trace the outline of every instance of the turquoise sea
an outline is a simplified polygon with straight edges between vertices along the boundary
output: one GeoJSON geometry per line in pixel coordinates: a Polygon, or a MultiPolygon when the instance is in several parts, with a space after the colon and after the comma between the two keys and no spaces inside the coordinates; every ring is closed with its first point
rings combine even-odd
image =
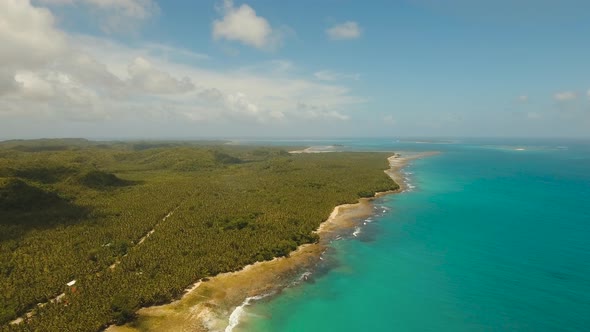
{"type": "Polygon", "coordinates": [[[355,140],[276,142],[276,144],[311,145],[337,145],[339,150],[441,151],[439,155],[415,161],[404,170],[411,190],[377,199],[375,213],[357,232],[332,243],[319,266],[314,269],[307,281],[299,282],[277,294],[255,301],[246,306],[235,331],[275,332],[354,331],[590,331],[590,142],[569,140],[355,140]]]}

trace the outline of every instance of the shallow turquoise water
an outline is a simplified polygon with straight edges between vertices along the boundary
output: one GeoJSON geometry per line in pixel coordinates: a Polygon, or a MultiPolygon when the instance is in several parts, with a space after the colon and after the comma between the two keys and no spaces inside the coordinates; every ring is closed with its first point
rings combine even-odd
{"type": "Polygon", "coordinates": [[[527,141],[465,141],[442,144],[399,142],[389,140],[351,141],[344,143],[346,149],[440,150],[443,154],[413,162],[406,170],[409,181],[415,188],[411,191],[379,199],[377,215],[361,229],[357,237],[351,236],[332,243],[332,248],[324,257],[324,265],[313,271],[311,280],[286,289],[281,294],[258,301],[247,307],[241,323],[235,330],[249,331],[590,331],[590,144],[571,141],[547,142],[527,141]],[[391,209],[383,214],[382,206],[391,209]]]}

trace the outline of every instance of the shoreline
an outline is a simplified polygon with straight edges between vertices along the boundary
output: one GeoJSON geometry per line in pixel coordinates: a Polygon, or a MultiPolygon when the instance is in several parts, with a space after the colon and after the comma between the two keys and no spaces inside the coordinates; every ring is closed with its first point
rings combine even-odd
{"type": "Polygon", "coordinates": [[[137,318],[132,322],[122,326],[111,325],[105,331],[114,332],[177,330],[188,330],[200,332],[219,331],[231,332],[239,323],[245,307],[253,301],[277,294],[295,282],[305,281],[309,272],[322,260],[322,256],[331,242],[341,236],[350,235],[350,230],[360,225],[362,220],[374,215],[374,200],[385,195],[402,192],[409,189],[400,170],[412,160],[436,154],[439,152],[425,152],[403,156],[397,153],[388,158],[389,168],[383,171],[399,186],[399,190],[380,192],[369,198],[359,198],[357,203],[345,204],[336,206],[328,218],[314,231],[321,237],[318,243],[301,245],[287,257],[275,258],[269,261],[257,262],[246,266],[239,271],[223,273],[205,280],[200,280],[190,286],[181,298],[167,304],[142,308],[137,311],[137,318]]]}
{"type": "MultiPolygon", "coordinates": [[[[409,155],[401,155],[397,153],[387,159],[389,163],[390,168],[384,171],[393,181],[397,183],[401,187],[396,191],[402,192],[406,190],[411,189],[406,182],[404,177],[401,172],[402,169],[407,166],[410,161],[427,157],[436,155],[441,152],[435,151],[430,151],[428,152],[422,152],[412,153],[409,155]]],[[[375,197],[380,197],[389,193],[376,193],[375,197]]]]}

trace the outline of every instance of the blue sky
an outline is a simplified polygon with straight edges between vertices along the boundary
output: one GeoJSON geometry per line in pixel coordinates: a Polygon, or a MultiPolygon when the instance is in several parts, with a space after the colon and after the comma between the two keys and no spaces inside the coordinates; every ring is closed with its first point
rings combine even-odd
{"type": "Polygon", "coordinates": [[[588,137],[590,132],[590,44],[586,41],[590,30],[590,4],[586,1],[515,1],[421,0],[387,1],[321,0],[282,1],[260,0],[239,1],[71,0],[3,0],[0,9],[0,65],[0,138],[55,137],[95,137],[164,138],[260,136],[525,136],[588,137]]]}

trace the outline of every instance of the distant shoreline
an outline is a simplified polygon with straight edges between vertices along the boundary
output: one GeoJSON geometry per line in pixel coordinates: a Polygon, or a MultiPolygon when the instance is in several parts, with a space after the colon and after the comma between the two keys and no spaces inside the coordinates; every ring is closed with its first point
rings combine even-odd
{"type": "MultiPolygon", "coordinates": [[[[224,273],[193,284],[180,299],[165,305],[147,307],[139,310],[137,320],[123,326],[112,325],[105,330],[109,332],[121,332],[163,330],[183,330],[189,328],[193,331],[223,331],[230,332],[239,322],[243,308],[253,300],[277,294],[294,280],[305,278],[304,271],[312,270],[319,263],[322,254],[331,242],[339,236],[350,232],[349,230],[374,213],[372,201],[376,198],[389,194],[402,192],[407,188],[400,170],[412,160],[436,154],[438,152],[424,152],[405,156],[395,154],[388,158],[389,169],[383,171],[400,187],[396,190],[376,193],[371,198],[359,198],[357,203],[339,205],[335,207],[329,217],[321,223],[316,232],[320,237],[319,243],[301,245],[287,257],[275,258],[269,261],[258,262],[246,266],[239,271],[224,273]]],[[[290,153],[317,153],[321,151],[306,149],[299,151],[293,151],[290,153]]]]}

